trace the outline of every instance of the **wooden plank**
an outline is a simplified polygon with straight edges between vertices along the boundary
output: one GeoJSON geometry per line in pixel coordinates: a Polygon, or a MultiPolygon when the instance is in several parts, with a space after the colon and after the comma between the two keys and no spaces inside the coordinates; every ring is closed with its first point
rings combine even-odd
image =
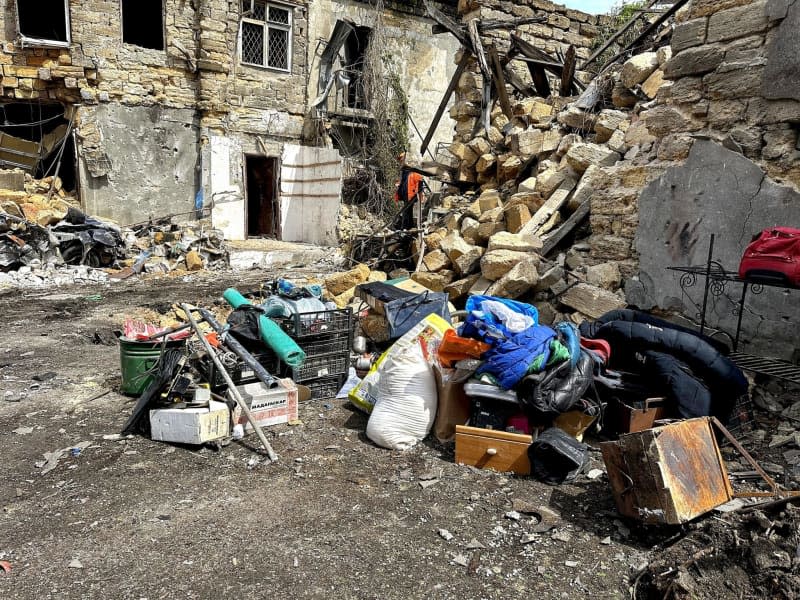
{"type": "Polygon", "coordinates": [[[431,0],[424,0],[423,2],[426,9],[431,18],[435,21],[442,27],[456,37],[463,45],[471,50],[469,39],[465,34],[463,28],[455,21],[436,8],[431,0]]]}
{"type": "Polygon", "coordinates": [[[546,256],[579,224],[583,221],[585,217],[589,214],[591,202],[588,200],[581,204],[575,212],[555,231],[543,238],[543,246],[540,252],[541,256],[546,256]]]}
{"type": "Polygon", "coordinates": [[[488,64],[481,39],[477,27],[478,23],[478,19],[471,19],[467,25],[467,29],[472,48],[472,50],[476,57],[483,77],[487,80],[491,80],[491,71],[488,64]]]}
{"type": "Polygon", "coordinates": [[[490,438],[529,444],[532,443],[533,439],[530,435],[506,432],[505,431],[493,430],[462,425],[456,425],[456,432],[472,435],[490,438]]]}
{"type": "Polygon", "coordinates": [[[576,65],[576,50],[574,45],[570,45],[567,51],[561,76],[560,90],[559,91],[560,96],[570,96],[572,92],[576,65]]]}
{"type": "Polygon", "coordinates": [[[531,87],[523,82],[523,80],[512,70],[508,69],[504,71],[506,80],[516,92],[526,97],[529,97],[533,95],[531,87]]]}
{"type": "Polygon", "coordinates": [[[493,70],[493,78],[502,110],[506,117],[510,120],[513,118],[513,113],[507,92],[503,69],[496,48],[492,45],[489,49],[489,54],[493,70]]]}
{"type": "Polygon", "coordinates": [[[462,53],[461,59],[452,78],[435,114],[421,147],[420,154],[423,155],[427,149],[444,112],[451,97],[458,84],[460,78],[464,72],[468,64],[471,54],[465,50],[462,53]]]}
{"type": "Polygon", "coordinates": [[[542,226],[551,218],[553,214],[564,206],[569,198],[576,184],[574,182],[570,184],[564,182],[557,188],[542,206],[538,209],[529,222],[525,224],[519,233],[527,235],[536,235],[542,226]]]}
{"type": "Polygon", "coordinates": [[[528,62],[528,66],[534,86],[538,95],[543,98],[548,98],[552,94],[550,85],[544,68],[528,62]]]}

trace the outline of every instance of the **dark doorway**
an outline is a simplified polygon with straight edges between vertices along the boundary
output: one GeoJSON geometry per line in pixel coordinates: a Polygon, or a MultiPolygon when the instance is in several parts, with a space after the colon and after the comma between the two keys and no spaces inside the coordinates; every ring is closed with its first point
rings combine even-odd
{"type": "Polygon", "coordinates": [[[64,0],[42,0],[35,2],[28,0],[17,1],[19,29],[20,34],[25,37],[55,42],[69,42],[69,36],[67,14],[67,5],[64,0]]]}
{"type": "Polygon", "coordinates": [[[163,0],[122,0],[122,35],[124,43],[157,50],[164,50],[163,0]]]}
{"type": "Polygon", "coordinates": [[[247,237],[280,237],[280,208],[277,190],[277,159],[273,157],[255,156],[246,156],[247,216],[247,237]]]}
{"type": "MultiPolygon", "coordinates": [[[[14,137],[41,144],[40,160],[31,173],[36,178],[57,175],[61,180],[65,190],[73,192],[76,188],[76,172],[74,139],[65,114],[65,106],[56,103],[22,102],[0,103],[0,131],[14,137]]],[[[0,164],[0,168],[14,168],[15,164],[0,164]]]]}

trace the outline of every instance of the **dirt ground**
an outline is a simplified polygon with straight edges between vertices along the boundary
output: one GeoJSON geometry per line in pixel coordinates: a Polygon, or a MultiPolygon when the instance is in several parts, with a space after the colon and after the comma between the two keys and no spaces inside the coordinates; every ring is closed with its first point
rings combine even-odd
{"type": "MultiPolygon", "coordinates": [[[[254,286],[265,274],[251,271],[245,275],[202,274],[188,281],[169,279],[122,283],[107,287],[74,287],[34,292],[0,292],[0,507],[0,560],[8,561],[11,571],[0,575],[0,598],[255,598],[279,591],[293,598],[630,598],[633,583],[654,559],[670,560],[663,551],[698,528],[646,528],[618,517],[605,475],[593,481],[583,476],[573,485],[550,487],[532,480],[454,465],[452,446],[426,441],[407,453],[379,449],[365,438],[366,417],[341,400],[316,400],[300,404],[301,426],[280,425],[266,430],[280,461],[268,465],[258,453],[253,435],[216,451],[169,445],[142,438],[103,439],[119,431],[134,403],[119,393],[119,356],[112,332],[135,307],[161,312],[173,302],[186,301],[211,306],[227,285],[254,286]],[[91,444],[76,454],[65,452],[55,469],[43,475],[38,465],[46,452],[74,447],[84,441],[91,444]]],[[[724,575],[738,560],[734,551],[716,569],[707,567],[695,598],[767,598],[744,577],[741,582],[724,575]]],[[[775,568],[797,570],[797,561],[791,557],[775,568]]],[[[599,453],[593,453],[593,467],[603,467],[599,453]]],[[[745,555],[736,573],[750,568],[745,555]]]]}

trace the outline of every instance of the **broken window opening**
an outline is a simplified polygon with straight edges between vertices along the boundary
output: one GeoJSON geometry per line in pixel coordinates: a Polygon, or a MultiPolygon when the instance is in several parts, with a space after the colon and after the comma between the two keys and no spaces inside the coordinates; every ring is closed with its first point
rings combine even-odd
{"type": "Polygon", "coordinates": [[[164,50],[165,45],[164,38],[164,17],[163,0],[122,0],[121,4],[122,12],[122,39],[124,43],[156,50],[164,50]]]}
{"type": "Polygon", "coordinates": [[[56,103],[51,104],[26,102],[0,104],[0,168],[21,168],[39,180],[47,176],[57,175],[60,179],[64,190],[71,192],[76,189],[76,174],[74,136],[68,132],[69,121],[66,117],[64,105],[56,103]],[[38,151],[30,151],[34,146],[38,146],[38,151]]]}
{"type": "Polygon", "coordinates": [[[17,20],[18,30],[23,46],[39,46],[68,47],[70,42],[69,5],[68,0],[41,0],[35,3],[28,0],[17,0],[17,20]]]}
{"type": "Polygon", "coordinates": [[[343,47],[344,54],[343,65],[349,77],[350,82],[347,87],[347,92],[343,99],[346,107],[366,110],[370,108],[364,83],[364,70],[367,50],[372,32],[369,27],[359,26],[352,30],[343,47]]]}
{"type": "Polygon", "coordinates": [[[290,7],[258,0],[243,0],[243,9],[240,33],[240,61],[244,64],[269,68],[289,72],[291,68],[292,33],[292,21],[293,15],[290,7]]]}

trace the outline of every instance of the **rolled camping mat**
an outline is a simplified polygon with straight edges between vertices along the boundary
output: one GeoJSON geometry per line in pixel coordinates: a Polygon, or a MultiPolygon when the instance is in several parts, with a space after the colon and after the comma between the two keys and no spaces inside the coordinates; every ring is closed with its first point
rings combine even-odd
{"type": "MultiPolygon", "coordinates": [[[[287,335],[280,327],[265,315],[261,315],[258,320],[260,337],[268,347],[272,349],[281,360],[291,367],[301,367],[306,357],[305,353],[292,338],[287,335]]],[[[250,302],[239,292],[233,288],[228,288],[223,294],[223,298],[235,309],[250,302]]]]}

